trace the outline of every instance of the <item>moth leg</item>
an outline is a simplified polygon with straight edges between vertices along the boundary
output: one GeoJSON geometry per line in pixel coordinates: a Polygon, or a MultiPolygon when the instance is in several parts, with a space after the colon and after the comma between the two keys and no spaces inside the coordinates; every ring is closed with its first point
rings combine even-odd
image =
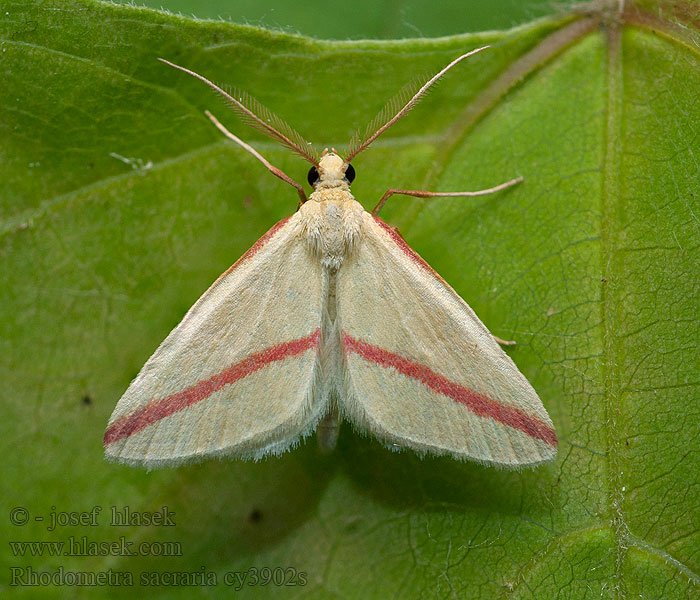
{"type": "Polygon", "coordinates": [[[398,194],[424,198],[439,197],[465,197],[485,195],[493,193],[507,188],[517,184],[523,181],[524,177],[519,177],[496,186],[487,189],[470,192],[435,192],[420,190],[407,190],[391,188],[384,194],[372,212],[372,216],[377,216],[379,212],[391,195],[398,194]]]}
{"type": "Polygon", "coordinates": [[[504,340],[492,334],[492,336],[497,343],[501,345],[516,345],[517,343],[516,341],[510,340],[504,340]]]}

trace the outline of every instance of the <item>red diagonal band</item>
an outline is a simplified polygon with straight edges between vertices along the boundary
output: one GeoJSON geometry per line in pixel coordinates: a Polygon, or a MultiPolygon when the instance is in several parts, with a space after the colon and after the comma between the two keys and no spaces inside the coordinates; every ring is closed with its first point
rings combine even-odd
{"type": "Polygon", "coordinates": [[[354,352],[366,360],[386,368],[393,368],[398,372],[418,381],[426,387],[468,407],[475,414],[482,417],[489,417],[509,427],[520,430],[530,436],[541,440],[555,447],[558,443],[556,433],[551,427],[517,408],[499,402],[480,393],[472,391],[454,382],[435,372],[428,367],[358,339],[344,333],[344,342],[346,351],[354,352]]]}
{"type": "Polygon", "coordinates": [[[451,289],[449,285],[420,255],[411,248],[401,235],[396,227],[389,225],[377,216],[373,216],[375,221],[389,236],[404,254],[414,263],[430,274],[448,288],[451,289]]]}
{"type": "Polygon", "coordinates": [[[216,286],[228,275],[244,263],[248,261],[272,239],[287,223],[291,218],[291,216],[279,221],[260,238],[232,265],[223,273],[219,277],[212,285],[210,289],[216,286]]]}
{"type": "Polygon", "coordinates": [[[215,392],[227,385],[239,380],[273,362],[282,360],[288,357],[299,355],[309,349],[317,347],[321,331],[318,329],[309,336],[272,346],[258,353],[251,355],[221,372],[167,397],[150,401],[145,407],[121,418],[106,429],[103,444],[106,446],[141,430],[165,417],[182,410],[209,397],[215,392]]]}

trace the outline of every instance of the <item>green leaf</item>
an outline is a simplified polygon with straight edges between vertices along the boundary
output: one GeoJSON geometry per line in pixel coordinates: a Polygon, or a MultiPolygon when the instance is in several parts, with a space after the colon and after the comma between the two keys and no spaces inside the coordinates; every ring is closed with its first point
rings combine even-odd
{"type": "Polygon", "coordinates": [[[551,0],[547,2],[515,0],[461,0],[457,2],[436,2],[432,0],[405,0],[400,3],[390,0],[355,0],[351,2],[329,2],[325,0],[305,0],[302,6],[296,2],[245,0],[169,0],[165,4],[160,0],[115,0],[119,4],[137,4],[159,9],[164,6],[168,11],[201,18],[221,20],[307,35],[314,38],[337,39],[391,39],[411,37],[433,37],[507,28],[533,20],[538,17],[563,11],[568,6],[575,4],[575,0],[551,0]]]}
{"type": "Polygon", "coordinates": [[[60,3],[4,2],[0,24],[0,270],[0,340],[3,539],[18,542],[78,540],[160,544],[134,556],[35,555],[11,545],[1,547],[5,588],[30,597],[230,597],[236,572],[248,572],[240,597],[355,598],[689,598],[700,594],[700,419],[697,339],[700,208],[699,134],[700,42],[692,3],[628,5],[624,13],[593,11],[534,22],[509,31],[397,42],[324,42],[225,23],[199,22],[144,9],[73,0],[60,3]],[[149,473],[104,462],[100,440],[113,406],[149,355],[210,283],[277,220],[294,212],[298,196],[245,152],[225,141],[202,114],[207,108],[293,178],[303,182],[308,165],[239,122],[201,83],[156,61],[162,56],[218,81],[242,86],[318,145],[341,147],[407,82],[486,42],[494,47],[461,64],[406,118],[356,159],[355,197],[370,209],[388,187],[441,190],[480,189],[522,174],[524,184],[489,198],[416,200],[393,197],[383,216],[465,298],[495,335],[519,341],[508,351],[543,399],[561,438],[558,462],[532,471],[512,472],[387,450],[343,425],[338,451],[320,457],[313,439],[283,456],[255,463],[215,462],[149,473]],[[22,584],[38,573],[130,573],[134,586],[12,585],[12,568],[22,584]],[[110,506],[140,511],[171,510],[176,526],[110,527],[110,506]],[[102,507],[95,523],[49,528],[52,510],[76,513],[102,507]],[[288,586],[251,584],[251,568],[285,568],[288,586]],[[26,507],[30,522],[13,526],[11,509],[26,507]]]}

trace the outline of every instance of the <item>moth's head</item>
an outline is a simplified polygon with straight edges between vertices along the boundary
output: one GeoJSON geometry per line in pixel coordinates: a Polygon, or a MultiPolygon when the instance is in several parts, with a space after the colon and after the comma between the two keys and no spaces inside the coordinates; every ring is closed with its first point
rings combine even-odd
{"type": "MultiPolygon", "coordinates": [[[[261,131],[305,159],[313,165],[307,176],[310,185],[316,190],[320,188],[343,188],[348,189],[355,176],[354,168],[350,164],[351,160],[364,150],[378,137],[407,114],[420,100],[431,86],[436,82],[450,69],[466,58],[488,47],[484,46],[462,55],[454,60],[426,82],[412,95],[405,89],[381,111],[363,135],[358,134],[354,136],[345,159],[341,158],[334,149],[330,152],[326,149],[319,160],[316,151],[291,127],[251,97],[240,91],[232,95],[199,74],[163,59],[159,60],[204,82],[222,96],[247,124],[261,131]]],[[[303,188],[279,169],[273,166],[253,148],[231,133],[208,112],[208,116],[223,133],[252,154],[266,166],[271,172],[296,188],[302,203],[308,201],[303,188]]]]}
{"type": "Polygon", "coordinates": [[[349,185],[355,179],[355,172],[353,167],[345,162],[337,153],[335,149],[329,151],[325,148],[317,166],[313,166],[308,173],[308,180],[310,185],[315,189],[322,183],[326,184],[330,187],[340,186],[344,184],[349,185]]]}

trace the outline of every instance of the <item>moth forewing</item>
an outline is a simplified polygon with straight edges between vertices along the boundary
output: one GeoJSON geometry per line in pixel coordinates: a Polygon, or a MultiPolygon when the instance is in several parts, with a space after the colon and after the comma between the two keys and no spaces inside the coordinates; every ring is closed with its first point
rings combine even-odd
{"type": "Polygon", "coordinates": [[[556,434],[549,418],[534,390],[467,304],[389,227],[379,219],[366,214],[367,232],[356,254],[341,269],[338,286],[338,312],[342,326],[347,375],[345,407],[348,419],[390,444],[411,448],[422,453],[445,454],[508,467],[531,466],[550,460],[556,455],[556,434]]]}
{"type": "Polygon", "coordinates": [[[434,192],[389,188],[371,215],[355,200],[349,188],[355,173],[349,161],[412,109],[430,87],[450,69],[480,48],[455,59],[426,83],[392,116],[380,114],[377,130],[357,139],[346,158],[326,149],[319,158],[293,129],[246,94],[232,95],[193,71],[162,61],[203,81],[224,97],[245,122],[263,132],[312,163],[308,178],[314,189],[308,201],[302,187],[207,113],[216,126],[228,137],[256,157],[267,169],[297,189],[301,202],[297,213],[277,224],[208,289],[156,351],[121,398],[109,422],[104,441],[108,459],[152,467],[222,455],[253,459],[284,451],[317,428],[319,443],[325,450],[334,447],[342,418],[390,445],[508,467],[533,466],[555,458],[558,438],[538,395],[463,299],[409,247],[397,231],[375,215],[392,193],[423,197],[477,195],[501,190],[520,182],[521,177],[479,192],[434,192]]]}
{"type": "Polygon", "coordinates": [[[283,451],[310,433],[327,411],[316,402],[320,376],[318,369],[321,311],[321,265],[309,260],[298,213],[277,224],[264,236],[200,298],[147,362],[120,400],[109,422],[104,440],[107,457],[125,463],[153,467],[176,464],[212,456],[230,456],[254,458],[283,451]]]}

